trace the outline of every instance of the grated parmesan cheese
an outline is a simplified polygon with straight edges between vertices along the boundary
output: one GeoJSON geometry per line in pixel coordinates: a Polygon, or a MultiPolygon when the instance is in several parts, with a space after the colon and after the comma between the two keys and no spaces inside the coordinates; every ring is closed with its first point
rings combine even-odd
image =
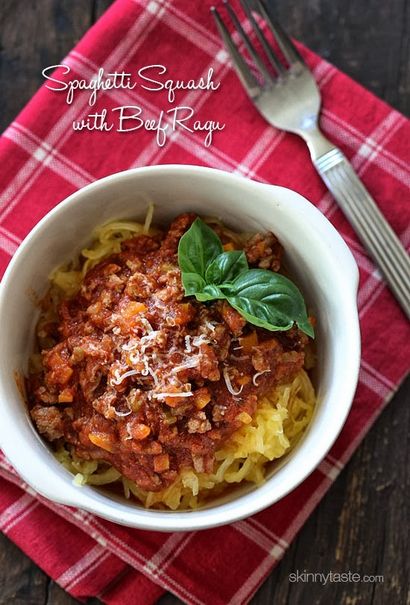
{"type": "Polygon", "coordinates": [[[230,380],[228,368],[225,367],[223,370],[223,374],[226,385],[228,390],[231,394],[235,396],[240,394],[242,392],[243,388],[244,385],[241,385],[240,389],[237,391],[234,390],[232,384],[230,380]]]}
{"type": "Polygon", "coordinates": [[[252,381],[255,386],[258,386],[257,382],[257,378],[265,373],[268,373],[272,371],[269,368],[268,370],[264,370],[255,374],[253,377],[252,381]]]}
{"type": "Polygon", "coordinates": [[[216,331],[215,330],[215,328],[214,323],[213,325],[210,321],[206,321],[204,322],[206,327],[212,332],[216,331]]]}
{"type": "Polygon", "coordinates": [[[149,366],[148,368],[149,374],[151,375],[154,381],[155,386],[158,386],[159,384],[159,382],[156,374],[149,366]]]}
{"type": "Polygon", "coordinates": [[[171,371],[172,374],[175,374],[186,369],[188,369],[196,367],[199,365],[199,357],[196,356],[187,361],[186,362],[174,367],[171,371]]]}
{"type": "Polygon", "coordinates": [[[190,392],[186,392],[172,393],[168,392],[156,393],[152,394],[152,398],[159,399],[167,397],[189,397],[193,396],[193,394],[190,390],[190,392]]]}
{"type": "Polygon", "coordinates": [[[114,410],[116,415],[120,417],[125,417],[131,414],[132,412],[132,410],[130,410],[126,412],[120,412],[116,410],[114,410]]]}
{"type": "Polygon", "coordinates": [[[121,349],[124,351],[129,352],[137,348],[138,344],[137,342],[130,341],[129,343],[121,345],[121,349]]]}
{"type": "Polygon", "coordinates": [[[139,372],[135,370],[130,370],[121,375],[119,374],[119,370],[114,371],[114,379],[110,381],[112,385],[118,385],[122,383],[127,377],[139,374],[139,372]]]}
{"type": "Polygon", "coordinates": [[[196,336],[194,337],[192,341],[192,345],[196,347],[198,347],[203,344],[208,344],[211,342],[210,341],[205,335],[201,334],[202,335],[196,336]]]}
{"type": "Polygon", "coordinates": [[[146,330],[150,333],[154,332],[154,330],[152,326],[148,320],[144,317],[141,317],[141,321],[142,325],[146,328],[146,330]]]}

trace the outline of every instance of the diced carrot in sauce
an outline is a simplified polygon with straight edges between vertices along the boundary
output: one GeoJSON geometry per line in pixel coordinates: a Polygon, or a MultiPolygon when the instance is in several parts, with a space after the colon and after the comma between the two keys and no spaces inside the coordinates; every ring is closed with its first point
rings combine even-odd
{"type": "Polygon", "coordinates": [[[249,384],[249,383],[251,379],[249,375],[245,375],[237,378],[236,381],[239,385],[244,385],[249,384]]]}
{"type": "Polygon", "coordinates": [[[224,320],[227,324],[234,335],[239,335],[246,324],[246,321],[243,316],[226,302],[224,302],[222,306],[222,315],[224,320]]]}
{"type": "Polygon", "coordinates": [[[245,412],[240,412],[236,417],[236,419],[240,421],[244,424],[249,424],[252,422],[252,418],[249,414],[245,412]]]}
{"type": "Polygon", "coordinates": [[[130,432],[132,437],[137,440],[142,440],[149,436],[151,432],[151,431],[150,427],[142,423],[138,423],[140,424],[136,424],[132,427],[130,432]]]}
{"type": "Polygon", "coordinates": [[[154,468],[155,472],[162,472],[168,470],[170,465],[170,462],[168,454],[162,454],[154,456],[153,463],[154,461],[154,468]]]}
{"type": "Polygon", "coordinates": [[[243,337],[239,337],[239,343],[241,347],[242,347],[244,352],[249,352],[253,349],[252,348],[258,345],[258,337],[256,331],[252,331],[251,333],[243,337]]]}
{"type": "Polygon", "coordinates": [[[86,310],[87,314],[91,316],[97,316],[101,314],[103,307],[102,302],[98,301],[93,304],[89,305],[86,310]]]}
{"type": "Polygon", "coordinates": [[[48,356],[47,362],[46,362],[51,371],[50,378],[52,383],[57,384],[62,386],[66,384],[71,377],[73,373],[73,369],[69,365],[67,360],[62,357],[58,351],[54,351],[51,355],[48,356]]]}
{"type": "Polygon", "coordinates": [[[176,307],[175,318],[174,316],[175,325],[184,325],[188,323],[193,317],[195,313],[193,306],[189,303],[181,303],[176,307]]]}
{"type": "Polygon", "coordinates": [[[58,402],[61,403],[69,403],[73,401],[73,394],[71,389],[67,388],[62,391],[61,392],[58,397],[58,402]]]}
{"type": "Polygon", "coordinates": [[[114,444],[111,436],[105,433],[89,433],[88,437],[91,442],[95,445],[109,452],[114,452],[114,444]]]}
{"type": "Polygon", "coordinates": [[[195,406],[199,409],[203,409],[211,400],[211,395],[209,391],[206,387],[202,387],[197,390],[194,395],[194,400],[195,406]]]}
{"type": "Polygon", "coordinates": [[[186,399],[183,397],[164,397],[164,402],[170,407],[174,408],[186,402],[186,399]]]}
{"type": "Polygon", "coordinates": [[[73,369],[68,366],[64,366],[60,368],[59,368],[57,372],[58,376],[58,382],[63,385],[67,383],[71,377],[73,373],[73,369]]]}
{"type": "Polygon", "coordinates": [[[223,245],[224,252],[225,251],[231,251],[235,249],[233,242],[229,242],[223,245]]]}
{"type": "Polygon", "coordinates": [[[85,352],[83,348],[77,346],[73,348],[73,351],[70,360],[73,363],[78,363],[82,361],[83,360],[85,356],[85,352]]]}
{"type": "Polygon", "coordinates": [[[147,306],[143,303],[135,301],[131,301],[124,310],[123,314],[125,318],[129,318],[130,319],[139,314],[144,313],[147,311],[147,306]]]}
{"type": "Polygon", "coordinates": [[[275,338],[271,338],[269,339],[264,341],[258,345],[259,349],[265,351],[271,351],[278,350],[280,347],[278,340],[275,338]]]}

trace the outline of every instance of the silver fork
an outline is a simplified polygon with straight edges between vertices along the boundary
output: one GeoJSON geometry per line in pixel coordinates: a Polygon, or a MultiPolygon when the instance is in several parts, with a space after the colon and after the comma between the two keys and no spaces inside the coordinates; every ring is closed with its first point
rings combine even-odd
{"type": "Polygon", "coordinates": [[[311,73],[291,40],[270,13],[264,0],[257,0],[258,11],[269,27],[286,61],[286,66],[271,46],[255,18],[248,0],[239,0],[265,55],[259,54],[228,0],[224,0],[227,13],[256,68],[257,76],[250,68],[230,34],[216,7],[211,8],[218,29],[240,79],[247,93],[259,111],[269,123],[276,127],[300,135],[305,141],[309,148],[312,161],[328,188],[383,274],[391,290],[407,315],[410,319],[410,259],[400,241],[379,210],[375,202],[358,177],[350,163],[341,151],[325,138],[318,126],[321,100],[319,90],[311,73]]]}

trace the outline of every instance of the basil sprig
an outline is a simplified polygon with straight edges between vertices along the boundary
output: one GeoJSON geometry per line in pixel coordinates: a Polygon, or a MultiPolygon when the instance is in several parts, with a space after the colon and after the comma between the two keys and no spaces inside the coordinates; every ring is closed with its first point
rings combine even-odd
{"type": "Polygon", "coordinates": [[[314,339],[314,331],[308,319],[304,300],[299,290],[292,281],[280,274],[264,269],[250,269],[244,251],[223,251],[222,243],[216,233],[198,217],[179,241],[178,260],[186,296],[194,296],[201,302],[220,299],[225,300],[243,316],[251,324],[273,331],[287,331],[296,323],[301,330],[314,339]]]}

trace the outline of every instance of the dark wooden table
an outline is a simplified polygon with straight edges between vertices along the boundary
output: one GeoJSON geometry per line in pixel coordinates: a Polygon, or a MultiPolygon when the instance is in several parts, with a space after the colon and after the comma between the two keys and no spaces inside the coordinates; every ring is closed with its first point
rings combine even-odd
{"type": "MultiPolygon", "coordinates": [[[[409,560],[407,548],[410,447],[408,438],[410,385],[409,379],[401,388],[345,469],[299,534],[282,561],[272,573],[252,601],[253,605],[341,604],[346,605],[404,605],[408,594],[409,560]],[[383,583],[335,583],[324,586],[319,583],[290,583],[289,573],[312,572],[353,572],[384,576],[383,583]]],[[[402,112],[408,114],[410,109],[410,0],[357,0],[353,2],[340,0],[276,0],[275,4],[279,18],[294,35],[402,112]]],[[[110,0],[0,0],[0,129],[5,128],[42,82],[41,71],[46,65],[57,64],[110,4],[110,0]]],[[[65,605],[76,603],[6,538],[0,534],[0,605],[34,604],[65,605]]],[[[171,595],[165,595],[159,605],[175,605],[180,601],[171,595]]]]}

